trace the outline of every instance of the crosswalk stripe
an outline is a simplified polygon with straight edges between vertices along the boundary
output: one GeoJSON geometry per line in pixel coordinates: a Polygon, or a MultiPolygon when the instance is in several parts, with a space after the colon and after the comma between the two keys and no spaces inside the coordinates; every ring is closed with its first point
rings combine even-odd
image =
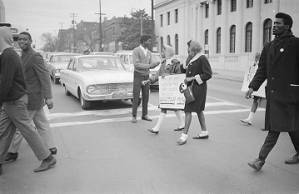
{"type": "MultiPolygon", "coordinates": [[[[103,110],[87,111],[83,111],[71,113],[49,113],[47,110],[46,112],[48,119],[51,120],[58,118],[67,118],[79,116],[86,116],[90,115],[97,116],[111,116],[118,115],[127,114],[131,113],[131,108],[127,108],[123,109],[117,109],[103,110]]],[[[211,102],[213,103],[208,102],[206,103],[206,107],[226,106],[240,106],[240,105],[235,103],[224,101],[220,102],[211,102]]],[[[157,106],[150,104],[148,106],[148,110],[151,111],[157,111],[159,110],[158,106],[157,106]]],[[[241,106],[241,107],[248,108],[248,107],[241,106]]]]}
{"type": "MultiPolygon", "coordinates": [[[[96,120],[88,121],[84,121],[68,122],[56,123],[52,123],[50,124],[52,128],[59,127],[75,126],[80,125],[97,124],[102,123],[121,122],[126,122],[130,121],[131,117],[123,117],[121,118],[113,118],[96,120]]],[[[243,112],[247,112],[251,110],[249,109],[232,109],[234,110],[229,110],[211,111],[205,111],[205,115],[210,115],[225,114],[238,113],[243,112]]],[[[167,117],[175,117],[175,114],[171,113],[173,114],[168,114],[167,117]]],[[[153,115],[155,116],[151,116],[151,118],[157,118],[160,116],[158,115],[153,115]]],[[[260,108],[256,110],[259,111],[263,111],[266,109],[260,108]]]]}

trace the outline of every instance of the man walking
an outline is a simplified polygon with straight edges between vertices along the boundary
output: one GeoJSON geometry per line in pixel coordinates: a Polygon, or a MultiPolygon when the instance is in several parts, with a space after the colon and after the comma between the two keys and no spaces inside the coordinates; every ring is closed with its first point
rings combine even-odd
{"type": "Polygon", "coordinates": [[[151,36],[147,35],[142,35],[140,39],[140,46],[135,48],[133,51],[134,76],[133,87],[133,99],[132,114],[132,118],[131,122],[136,124],[137,120],[136,118],[137,114],[137,110],[140,94],[140,89],[142,92],[142,120],[151,121],[153,120],[148,116],[148,109],[149,91],[150,87],[149,84],[142,85],[142,81],[148,80],[149,78],[150,69],[155,67],[159,65],[160,62],[153,62],[151,52],[150,53],[149,48],[151,45],[151,36]]]}
{"type": "Polygon", "coordinates": [[[273,32],[276,38],[265,46],[262,52],[257,71],[253,79],[249,85],[249,89],[246,94],[247,99],[251,96],[252,92],[258,90],[262,83],[267,79],[266,96],[267,100],[265,122],[265,129],[269,131],[264,143],[260,151],[258,158],[252,162],[248,163],[248,165],[258,171],[262,168],[268,155],[276,143],[281,132],[288,132],[296,151],[295,155],[284,162],[287,164],[299,164],[299,57],[299,39],[293,36],[291,29],[293,22],[292,18],[288,14],[282,13],[276,13],[275,18],[273,32]]]}
{"type": "Polygon", "coordinates": [[[28,114],[26,105],[27,105],[28,100],[22,67],[20,58],[13,48],[13,40],[10,28],[6,27],[0,27],[0,50],[1,54],[0,63],[0,113],[0,175],[2,172],[2,164],[6,155],[17,127],[18,128],[39,160],[43,160],[41,164],[34,172],[38,172],[50,169],[52,167],[56,164],[56,160],[42,142],[40,137],[32,124],[28,114]]]}
{"type": "MultiPolygon", "coordinates": [[[[49,123],[46,117],[44,112],[43,107],[46,104],[49,109],[53,108],[52,94],[50,78],[49,73],[44,64],[42,56],[38,53],[33,50],[31,46],[32,42],[32,36],[27,32],[21,32],[18,37],[18,43],[22,51],[22,56],[21,56],[24,73],[25,81],[28,93],[28,110],[29,118],[32,119],[39,134],[47,147],[48,147],[52,154],[56,154],[57,150],[54,144],[52,133],[49,123]]],[[[7,162],[12,162],[16,160],[18,156],[18,151],[20,147],[23,137],[18,130],[15,135],[5,160],[7,162]]]]}

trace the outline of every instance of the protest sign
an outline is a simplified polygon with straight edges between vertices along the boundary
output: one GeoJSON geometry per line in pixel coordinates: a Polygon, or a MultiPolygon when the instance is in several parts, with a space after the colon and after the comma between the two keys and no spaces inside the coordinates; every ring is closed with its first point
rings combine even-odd
{"type": "Polygon", "coordinates": [[[174,75],[168,75],[164,77],[164,78],[160,76],[159,79],[159,100],[160,108],[173,109],[184,109],[185,102],[185,98],[183,94],[179,92],[179,88],[180,84],[184,82],[185,76],[185,74],[176,74],[174,75]]]}

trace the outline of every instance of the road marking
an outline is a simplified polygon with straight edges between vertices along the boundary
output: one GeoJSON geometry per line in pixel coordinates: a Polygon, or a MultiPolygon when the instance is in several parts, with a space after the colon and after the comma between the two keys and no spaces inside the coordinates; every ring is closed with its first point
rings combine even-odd
{"type": "MultiPolygon", "coordinates": [[[[85,121],[69,122],[55,123],[51,123],[50,126],[54,128],[57,127],[65,127],[69,126],[86,125],[103,123],[122,122],[129,122],[131,119],[131,117],[124,117],[120,118],[116,118],[104,119],[89,121],[85,121]]],[[[228,114],[244,112],[248,112],[251,110],[249,109],[232,109],[234,110],[229,110],[211,111],[204,111],[205,115],[211,115],[224,114],[228,114]]],[[[167,114],[167,117],[175,117],[175,114],[171,113],[173,114],[167,114]]],[[[258,108],[257,111],[263,111],[266,109],[261,108],[258,108]]],[[[160,116],[158,115],[153,115],[155,116],[151,116],[151,118],[157,118],[160,116]]],[[[196,116],[195,114],[194,116],[196,116]]]]}
{"type": "MultiPolygon", "coordinates": [[[[58,118],[67,118],[79,116],[86,116],[90,115],[97,116],[111,116],[118,115],[127,114],[131,113],[131,108],[125,108],[121,109],[117,109],[101,110],[87,111],[83,111],[71,113],[49,113],[49,111],[45,111],[49,120],[52,120],[58,118]]],[[[238,106],[246,108],[250,108],[248,107],[241,106],[238,104],[226,101],[222,101],[220,102],[214,102],[210,103],[208,102],[206,103],[206,107],[226,106],[238,106]]],[[[152,104],[149,104],[148,106],[148,110],[151,111],[159,111],[160,109],[156,106],[152,104]]],[[[138,108],[141,110],[141,107],[138,108]]]]}

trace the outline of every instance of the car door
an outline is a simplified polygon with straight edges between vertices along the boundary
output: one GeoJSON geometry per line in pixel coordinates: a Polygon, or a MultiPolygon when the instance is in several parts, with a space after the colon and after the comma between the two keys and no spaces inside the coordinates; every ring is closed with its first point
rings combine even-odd
{"type": "Polygon", "coordinates": [[[72,59],[70,66],[70,69],[68,71],[68,83],[69,91],[75,96],[77,96],[77,92],[76,79],[77,70],[76,69],[76,59],[74,59],[76,58],[72,59]]]}

